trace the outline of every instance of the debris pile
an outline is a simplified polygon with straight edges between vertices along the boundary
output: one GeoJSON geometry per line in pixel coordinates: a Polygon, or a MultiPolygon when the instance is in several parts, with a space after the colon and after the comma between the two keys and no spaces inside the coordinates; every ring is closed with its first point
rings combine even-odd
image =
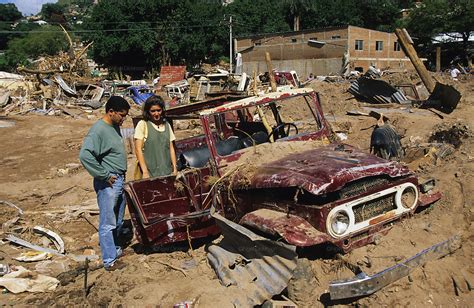
{"type": "Polygon", "coordinates": [[[463,139],[474,136],[468,125],[460,122],[449,123],[447,122],[445,123],[441,123],[435,126],[431,136],[429,138],[428,142],[446,143],[452,145],[456,149],[460,147],[463,139]]]}
{"type": "Polygon", "coordinates": [[[439,166],[443,160],[450,159],[453,155],[461,146],[466,139],[471,138],[473,134],[469,126],[459,121],[454,122],[449,122],[441,123],[435,126],[433,131],[426,142],[422,142],[422,137],[409,137],[409,143],[405,149],[406,153],[404,160],[409,165],[412,170],[429,171],[431,166],[439,166]]]}
{"type": "MultiPolygon", "coordinates": [[[[97,261],[98,257],[94,251],[81,250],[80,254],[73,254],[66,250],[65,243],[59,234],[41,226],[31,226],[25,217],[25,211],[9,201],[0,200],[1,212],[5,218],[1,221],[3,233],[0,245],[3,245],[2,250],[6,257],[1,257],[0,272],[0,286],[5,288],[3,292],[21,293],[26,292],[43,292],[54,291],[60,283],[64,285],[64,274],[69,273],[74,266],[81,268],[80,262],[97,261]],[[23,263],[25,267],[21,266],[18,262],[23,263]]],[[[94,199],[93,207],[87,208],[87,205],[81,205],[58,211],[50,211],[56,216],[63,216],[63,220],[77,219],[82,216],[86,220],[89,213],[98,214],[97,206],[94,199]]],[[[97,265],[91,265],[91,270],[98,268],[97,265]]],[[[84,271],[79,270],[79,274],[84,271]]]]}
{"type": "Polygon", "coordinates": [[[95,80],[89,78],[90,73],[85,53],[92,43],[80,48],[75,48],[69,34],[63,29],[69,42],[69,49],[66,53],[62,51],[55,55],[42,57],[33,62],[31,67],[28,68],[21,66],[16,69],[22,75],[0,72],[0,113],[6,115],[25,114],[31,112],[46,115],[54,115],[65,114],[75,116],[84,112],[80,110],[71,110],[86,106],[94,109],[101,106],[101,98],[104,93],[104,89],[95,84],[95,80]]]}

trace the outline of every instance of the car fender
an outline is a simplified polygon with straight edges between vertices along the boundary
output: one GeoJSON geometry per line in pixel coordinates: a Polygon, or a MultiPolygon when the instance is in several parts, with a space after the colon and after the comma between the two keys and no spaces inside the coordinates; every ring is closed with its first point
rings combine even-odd
{"type": "Polygon", "coordinates": [[[267,209],[260,209],[255,211],[248,213],[240,219],[240,224],[250,227],[271,235],[281,237],[290,244],[298,246],[311,246],[331,241],[328,235],[314,228],[309,222],[302,218],[294,215],[290,215],[285,213],[267,209]]]}

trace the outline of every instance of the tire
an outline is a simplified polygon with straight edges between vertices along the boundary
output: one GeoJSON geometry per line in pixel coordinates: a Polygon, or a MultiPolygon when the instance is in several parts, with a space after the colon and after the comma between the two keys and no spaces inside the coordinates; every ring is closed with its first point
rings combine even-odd
{"type": "Polygon", "coordinates": [[[310,261],[305,258],[297,260],[297,266],[293,272],[293,276],[290,280],[287,287],[289,299],[301,307],[310,307],[312,300],[313,292],[317,283],[316,279],[312,271],[310,261]]]}

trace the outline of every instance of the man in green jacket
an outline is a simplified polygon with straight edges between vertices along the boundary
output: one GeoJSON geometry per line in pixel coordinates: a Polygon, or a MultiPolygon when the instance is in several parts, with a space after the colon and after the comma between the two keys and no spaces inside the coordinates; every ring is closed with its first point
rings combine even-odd
{"type": "Polygon", "coordinates": [[[93,185],[96,192],[99,209],[99,239],[104,267],[108,272],[125,267],[124,263],[117,260],[122,255],[122,250],[118,243],[118,238],[121,232],[125,208],[125,199],[123,188],[127,166],[127,158],[120,131],[120,127],[128,114],[130,107],[126,100],[117,96],[111,96],[107,102],[105,108],[106,114],[92,126],[84,140],[79,157],[82,164],[93,178],[93,185]]]}

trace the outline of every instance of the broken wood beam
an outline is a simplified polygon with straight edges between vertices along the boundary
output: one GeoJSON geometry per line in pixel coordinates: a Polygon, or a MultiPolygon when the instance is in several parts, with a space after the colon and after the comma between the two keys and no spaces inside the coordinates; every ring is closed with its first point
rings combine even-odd
{"type": "Polygon", "coordinates": [[[278,91],[277,90],[277,87],[274,74],[273,71],[273,69],[271,61],[271,57],[269,52],[265,52],[265,57],[267,65],[267,68],[269,75],[271,87],[271,91],[274,92],[278,91]]]}
{"type": "Polygon", "coordinates": [[[431,77],[428,71],[421,60],[418,56],[416,51],[413,46],[413,44],[410,37],[405,29],[395,29],[395,34],[397,35],[399,42],[403,49],[405,53],[410,59],[412,63],[419,75],[423,83],[429,92],[432,93],[435,87],[435,83],[431,77]]]}
{"type": "Polygon", "coordinates": [[[51,74],[60,73],[63,71],[59,70],[43,70],[45,71],[40,70],[36,70],[30,69],[23,67],[19,67],[18,66],[17,71],[21,73],[21,72],[35,74],[51,74]]]}
{"type": "Polygon", "coordinates": [[[440,72],[441,70],[441,47],[437,46],[439,47],[436,47],[436,72],[440,72]]]}

